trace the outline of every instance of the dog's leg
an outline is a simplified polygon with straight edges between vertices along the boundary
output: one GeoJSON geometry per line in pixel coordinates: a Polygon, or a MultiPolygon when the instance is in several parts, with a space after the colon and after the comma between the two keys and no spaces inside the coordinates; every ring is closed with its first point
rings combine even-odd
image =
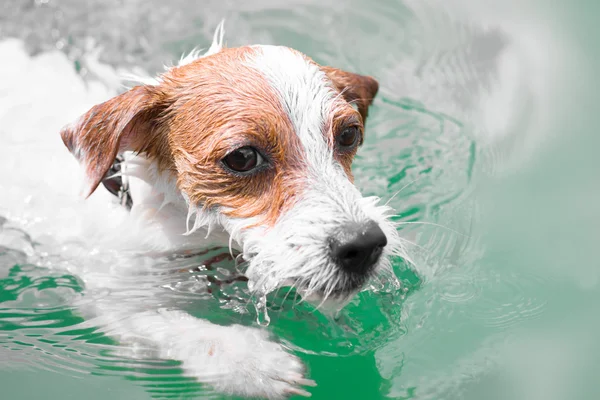
{"type": "MultiPolygon", "coordinates": [[[[308,392],[300,388],[301,385],[314,385],[313,381],[303,378],[304,368],[298,358],[285,351],[282,346],[269,340],[265,331],[236,325],[227,327],[214,324],[194,317],[181,311],[159,309],[128,314],[121,313],[112,314],[112,321],[108,320],[110,332],[125,342],[140,342],[149,343],[156,349],[159,357],[182,361],[184,370],[201,382],[209,384],[221,392],[250,397],[284,398],[294,394],[309,396],[308,392]]],[[[104,314],[101,320],[109,316],[104,314]]]]}

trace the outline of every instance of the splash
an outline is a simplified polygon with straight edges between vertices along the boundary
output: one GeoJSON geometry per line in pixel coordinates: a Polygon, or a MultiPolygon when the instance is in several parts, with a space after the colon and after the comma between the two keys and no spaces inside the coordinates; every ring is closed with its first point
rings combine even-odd
{"type": "Polygon", "coordinates": [[[256,313],[257,314],[256,321],[260,326],[265,327],[269,326],[270,322],[270,317],[268,313],[267,304],[266,294],[262,294],[259,296],[253,296],[252,300],[255,307],[256,313]]]}

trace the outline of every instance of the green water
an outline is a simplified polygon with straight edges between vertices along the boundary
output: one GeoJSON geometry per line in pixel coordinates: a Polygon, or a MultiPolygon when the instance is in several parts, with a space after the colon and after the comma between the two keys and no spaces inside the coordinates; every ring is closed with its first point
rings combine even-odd
{"type": "MultiPolygon", "coordinates": [[[[600,139],[595,130],[598,105],[593,67],[597,64],[597,5],[583,2],[560,5],[552,2],[505,3],[456,1],[450,4],[384,1],[346,3],[298,1],[283,5],[265,0],[254,5],[212,2],[199,6],[190,1],[159,2],[119,1],[81,3],[76,1],[27,2],[16,0],[0,4],[0,38],[21,37],[33,55],[56,47],[67,55],[84,80],[100,75],[84,56],[93,49],[89,36],[104,47],[99,60],[114,66],[139,66],[151,72],[195,46],[207,47],[214,25],[226,17],[228,44],[275,43],[295,47],[322,63],[377,76],[382,88],[369,117],[366,141],[354,164],[356,182],[364,194],[380,196],[398,211],[397,220],[415,262],[414,270],[401,260],[395,261],[395,271],[403,286],[399,291],[377,290],[362,291],[335,322],[281,292],[270,298],[270,330],[301,357],[318,386],[309,390],[315,399],[502,399],[551,400],[600,398],[597,376],[600,370],[599,317],[600,166],[596,155],[600,139]],[[530,29],[545,39],[565,52],[538,71],[524,69],[518,95],[503,107],[480,108],[481,92],[496,93],[517,79],[502,80],[497,77],[498,53],[526,39],[518,35],[530,29]],[[481,118],[489,109],[502,122],[494,129],[481,118]],[[543,72],[560,72],[542,83],[543,91],[534,89],[543,72]]],[[[127,356],[102,328],[82,318],[72,303],[94,298],[77,275],[32,264],[44,250],[42,238],[29,237],[27,225],[0,213],[0,399],[74,399],[223,398],[183,374],[177,362],[166,360],[137,360],[127,356]]],[[[256,315],[242,281],[196,294],[192,281],[221,273],[202,271],[174,283],[182,308],[218,323],[256,325],[256,315]]],[[[192,268],[205,261],[203,257],[180,261],[183,268],[192,268]]]]}

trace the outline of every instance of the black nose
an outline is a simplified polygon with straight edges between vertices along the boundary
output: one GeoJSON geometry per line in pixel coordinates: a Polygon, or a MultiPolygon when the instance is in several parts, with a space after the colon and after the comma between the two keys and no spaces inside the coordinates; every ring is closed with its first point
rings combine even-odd
{"type": "Polygon", "coordinates": [[[387,244],[387,238],[377,223],[371,221],[366,224],[358,224],[354,223],[346,225],[339,236],[345,239],[341,240],[331,239],[331,256],[337,262],[340,267],[349,272],[364,274],[368,272],[375,264],[378,260],[384,248],[387,244]]]}

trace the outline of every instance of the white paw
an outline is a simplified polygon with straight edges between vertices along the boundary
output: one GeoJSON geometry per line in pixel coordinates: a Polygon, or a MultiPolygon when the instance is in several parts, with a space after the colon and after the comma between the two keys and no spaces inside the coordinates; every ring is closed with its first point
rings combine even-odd
{"type": "Polygon", "coordinates": [[[204,349],[207,353],[212,370],[216,373],[215,377],[209,381],[218,391],[244,396],[277,399],[285,398],[294,395],[310,396],[310,393],[303,389],[302,386],[316,386],[315,382],[304,377],[305,368],[297,357],[285,351],[281,345],[269,340],[267,332],[258,329],[245,327],[237,326],[223,327],[217,339],[211,341],[204,349]]]}
{"type": "Polygon", "coordinates": [[[186,373],[197,378],[201,382],[209,384],[218,391],[248,397],[279,399],[294,395],[311,396],[301,386],[315,386],[315,382],[304,377],[305,368],[298,358],[284,350],[281,345],[269,340],[267,331],[237,325],[226,327],[213,324],[180,311],[172,310],[158,310],[137,313],[119,321],[119,336],[124,340],[148,342],[154,343],[159,357],[181,360],[186,373]]]}

